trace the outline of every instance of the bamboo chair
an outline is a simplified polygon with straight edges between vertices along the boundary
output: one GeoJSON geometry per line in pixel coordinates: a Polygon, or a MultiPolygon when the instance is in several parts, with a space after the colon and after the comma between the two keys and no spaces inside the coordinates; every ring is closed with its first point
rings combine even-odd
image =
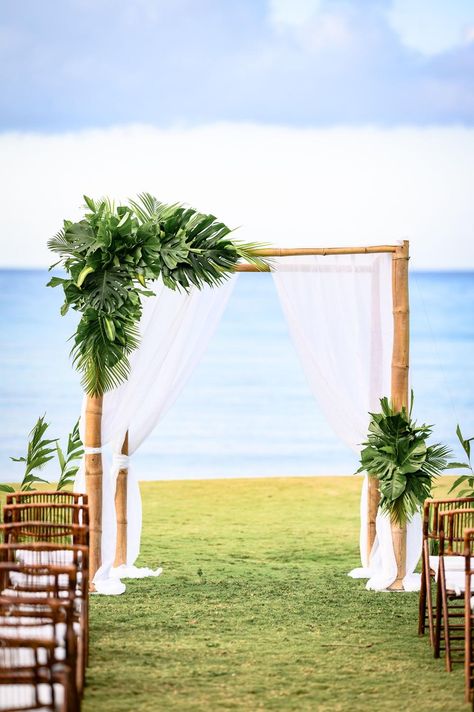
{"type": "MultiPolygon", "coordinates": [[[[42,542],[34,539],[34,526],[39,524],[27,522],[29,528],[25,537],[24,524],[15,523],[6,525],[0,525],[0,533],[3,529],[5,543],[0,545],[0,561],[17,562],[28,564],[55,566],[72,566],[77,570],[74,612],[74,621],[79,625],[78,654],[78,674],[77,687],[82,694],[85,677],[85,669],[88,664],[89,646],[89,551],[88,546],[75,544],[65,544],[62,540],[42,542]]],[[[23,595],[30,593],[29,588],[20,581],[14,586],[17,593],[23,595]]],[[[67,580],[64,589],[60,589],[59,594],[60,598],[67,595],[67,580]]],[[[49,525],[54,527],[58,526],[63,530],[65,525],[49,525]]],[[[75,527],[71,528],[86,529],[83,527],[75,527]]],[[[43,523],[39,523],[40,527],[44,527],[43,523]]]]}
{"type": "Polygon", "coordinates": [[[22,504],[48,502],[54,502],[66,504],[72,504],[88,506],[88,498],[87,494],[58,490],[47,490],[45,491],[17,491],[13,493],[7,493],[6,498],[6,504],[22,504]]]}
{"type": "MultiPolygon", "coordinates": [[[[80,525],[89,526],[89,510],[87,505],[79,505],[75,504],[51,502],[43,502],[39,503],[17,504],[5,505],[3,511],[5,524],[31,521],[55,524],[80,525]]],[[[86,545],[88,545],[88,531],[86,545]]]]}
{"type": "Polygon", "coordinates": [[[473,642],[474,620],[474,603],[473,599],[474,587],[474,529],[469,528],[464,530],[464,549],[465,571],[465,592],[464,596],[465,612],[465,686],[465,702],[472,700],[472,707],[474,711],[474,657],[473,642]]]}
{"type": "Polygon", "coordinates": [[[76,584],[76,570],[74,566],[61,567],[17,564],[0,560],[0,578],[2,585],[0,596],[0,683],[2,687],[0,709],[18,710],[31,709],[69,710],[76,712],[80,706],[76,685],[76,677],[78,673],[76,649],[76,634],[73,621],[73,609],[76,584]],[[21,580],[29,590],[28,595],[17,593],[16,584],[21,580]],[[63,595],[67,579],[68,594],[63,595]],[[62,692],[58,701],[57,688],[62,692]]]}
{"type": "Polygon", "coordinates": [[[436,559],[439,549],[439,531],[440,513],[447,511],[474,507],[474,497],[460,498],[430,499],[425,500],[423,511],[423,534],[422,557],[421,586],[419,600],[418,634],[423,636],[428,625],[430,646],[434,647],[435,629],[435,606],[433,602],[433,589],[432,584],[435,579],[438,561],[436,559]]]}
{"type": "Polygon", "coordinates": [[[453,662],[464,662],[464,620],[460,624],[459,619],[464,619],[464,602],[465,576],[464,568],[459,568],[460,557],[464,557],[464,529],[474,528],[474,508],[466,508],[440,513],[439,522],[439,566],[437,580],[436,622],[435,627],[434,656],[439,658],[444,642],[444,647],[447,671],[451,672],[453,662]],[[457,564],[453,567],[446,564],[452,561],[451,557],[457,557],[457,564]]]}

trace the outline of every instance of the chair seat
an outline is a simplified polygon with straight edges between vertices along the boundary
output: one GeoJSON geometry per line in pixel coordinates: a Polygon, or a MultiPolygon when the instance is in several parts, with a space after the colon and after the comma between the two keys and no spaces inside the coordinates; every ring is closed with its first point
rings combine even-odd
{"type": "MultiPolygon", "coordinates": [[[[444,564],[446,572],[451,571],[460,571],[464,572],[465,568],[465,560],[463,556],[444,556],[444,564]]],[[[439,565],[439,556],[430,556],[429,560],[430,567],[434,572],[436,576],[438,571],[439,565]]],[[[474,558],[473,560],[472,560],[474,565],[474,558]]]]}

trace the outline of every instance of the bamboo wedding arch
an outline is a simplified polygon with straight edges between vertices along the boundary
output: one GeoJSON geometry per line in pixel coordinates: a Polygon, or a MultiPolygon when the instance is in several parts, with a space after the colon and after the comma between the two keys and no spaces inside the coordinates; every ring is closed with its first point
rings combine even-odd
{"type": "MultiPolygon", "coordinates": [[[[402,244],[359,247],[305,248],[272,248],[256,250],[254,254],[264,257],[286,257],[302,255],[344,255],[390,253],[392,257],[392,300],[393,322],[393,346],[391,366],[391,397],[395,408],[400,409],[408,404],[409,344],[409,299],[408,276],[409,242],[405,240],[402,244]]],[[[91,582],[101,563],[102,509],[102,455],[97,450],[101,448],[102,397],[88,396],[85,411],[85,447],[96,451],[85,455],[86,488],[89,498],[90,520],[90,578],[91,582]]],[[[116,485],[115,504],[117,523],[117,540],[114,566],[126,564],[127,554],[127,469],[123,468],[119,472],[116,485]]],[[[392,538],[397,567],[397,577],[390,589],[402,590],[406,567],[406,528],[392,523],[392,538]]],[[[380,498],[377,479],[368,477],[367,556],[369,558],[376,534],[376,517],[380,498]]],[[[251,264],[241,263],[234,268],[239,272],[257,272],[262,270],[251,264]]],[[[128,432],[122,446],[122,454],[128,455],[128,432]]],[[[270,267],[263,271],[272,271],[270,267]]]]}

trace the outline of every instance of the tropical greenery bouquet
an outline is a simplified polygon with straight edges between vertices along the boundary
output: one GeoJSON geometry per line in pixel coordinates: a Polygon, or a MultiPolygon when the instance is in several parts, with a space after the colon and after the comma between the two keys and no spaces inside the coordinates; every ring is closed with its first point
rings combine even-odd
{"type": "Polygon", "coordinates": [[[396,411],[387,397],[380,399],[381,413],[371,413],[368,437],[361,452],[359,472],[365,471],[379,480],[381,510],[389,515],[392,521],[401,526],[407,523],[419,509],[430,495],[433,481],[437,477],[446,469],[459,466],[448,461],[452,453],[449,448],[441,444],[428,444],[427,440],[432,435],[432,425],[418,425],[412,418],[413,392],[409,411],[405,408],[396,411]]]}
{"type": "Polygon", "coordinates": [[[72,356],[74,365],[82,375],[82,383],[87,395],[98,396],[127,380],[130,368],[129,356],[139,343],[138,325],[142,311],[141,297],[154,294],[147,287],[147,281],[161,278],[166,288],[187,290],[193,285],[199,289],[206,285],[215,286],[230,276],[241,257],[265,269],[266,262],[253,254],[257,244],[232,241],[229,236],[231,229],[211,215],[203,214],[180,204],[168,205],[145,193],[123,205],[116,206],[109,198],[95,201],[85,196],[85,215],[79,222],[64,221],[63,229],[47,244],[61,258],[52,266],[61,265],[67,273],[67,277],[53,277],[48,284],[52,287],[62,286],[65,298],[62,315],[70,308],[80,312],[81,318],[73,338],[72,356]]]}

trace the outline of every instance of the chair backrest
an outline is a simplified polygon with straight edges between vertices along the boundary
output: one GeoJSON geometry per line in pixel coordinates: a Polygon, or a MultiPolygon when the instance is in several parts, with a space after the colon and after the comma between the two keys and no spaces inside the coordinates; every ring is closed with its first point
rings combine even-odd
{"type": "Polygon", "coordinates": [[[68,504],[53,502],[43,502],[39,503],[15,504],[5,505],[4,510],[4,523],[23,522],[30,521],[45,522],[63,524],[72,524],[89,526],[89,509],[87,505],[68,504]]]}
{"type": "Polygon", "coordinates": [[[22,504],[46,502],[54,502],[66,504],[88,505],[88,498],[87,494],[67,491],[47,490],[49,491],[19,491],[6,494],[6,504],[22,504]]]}
{"type": "Polygon", "coordinates": [[[87,546],[89,530],[85,525],[81,525],[62,523],[51,523],[44,521],[28,521],[5,523],[0,525],[0,541],[7,543],[20,543],[49,542],[62,545],[78,545],[87,546]]]}
{"type": "Polygon", "coordinates": [[[474,507],[474,497],[466,497],[464,498],[437,498],[425,500],[423,511],[423,538],[439,540],[439,534],[440,514],[444,512],[474,507]]]}
{"type": "Polygon", "coordinates": [[[77,587],[82,598],[87,599],[89,590],[89,547],[82,545],[66,545],[62,543],[42,542],[17,542],[11,540],[7,543],[0,544],[0,563],[16,564],[39,568],[43,566],[52,567],[73,567],[77,573],[77,587]]]}
{"type": "Polygon", "coordinates": [[[439,550],[440,556],[464,556],[465,545],[464,536],[464,530],[474,528],[474,507],[441,512],[439,516],[439,550]]]}
{"type": "MultiPolygon", "coordinates": [[[[0,615],[11,616],[24,616],[26,620],[31,617],[41,617],[41,609],[48,603],[49,599],[61,599],[66,604],[68,600],[72,602],[76,596],[78,569],[72,564],[59,566],[51,563],[23,563],[4,560],[0,563],[0,580],[2,584],[0,592],[0,615]],[[12,606],[14,602],[18,603],[17,607],[12,606]]],[[[50,618],[50,612],[47,608],[44,617],[50,618]]]]}

